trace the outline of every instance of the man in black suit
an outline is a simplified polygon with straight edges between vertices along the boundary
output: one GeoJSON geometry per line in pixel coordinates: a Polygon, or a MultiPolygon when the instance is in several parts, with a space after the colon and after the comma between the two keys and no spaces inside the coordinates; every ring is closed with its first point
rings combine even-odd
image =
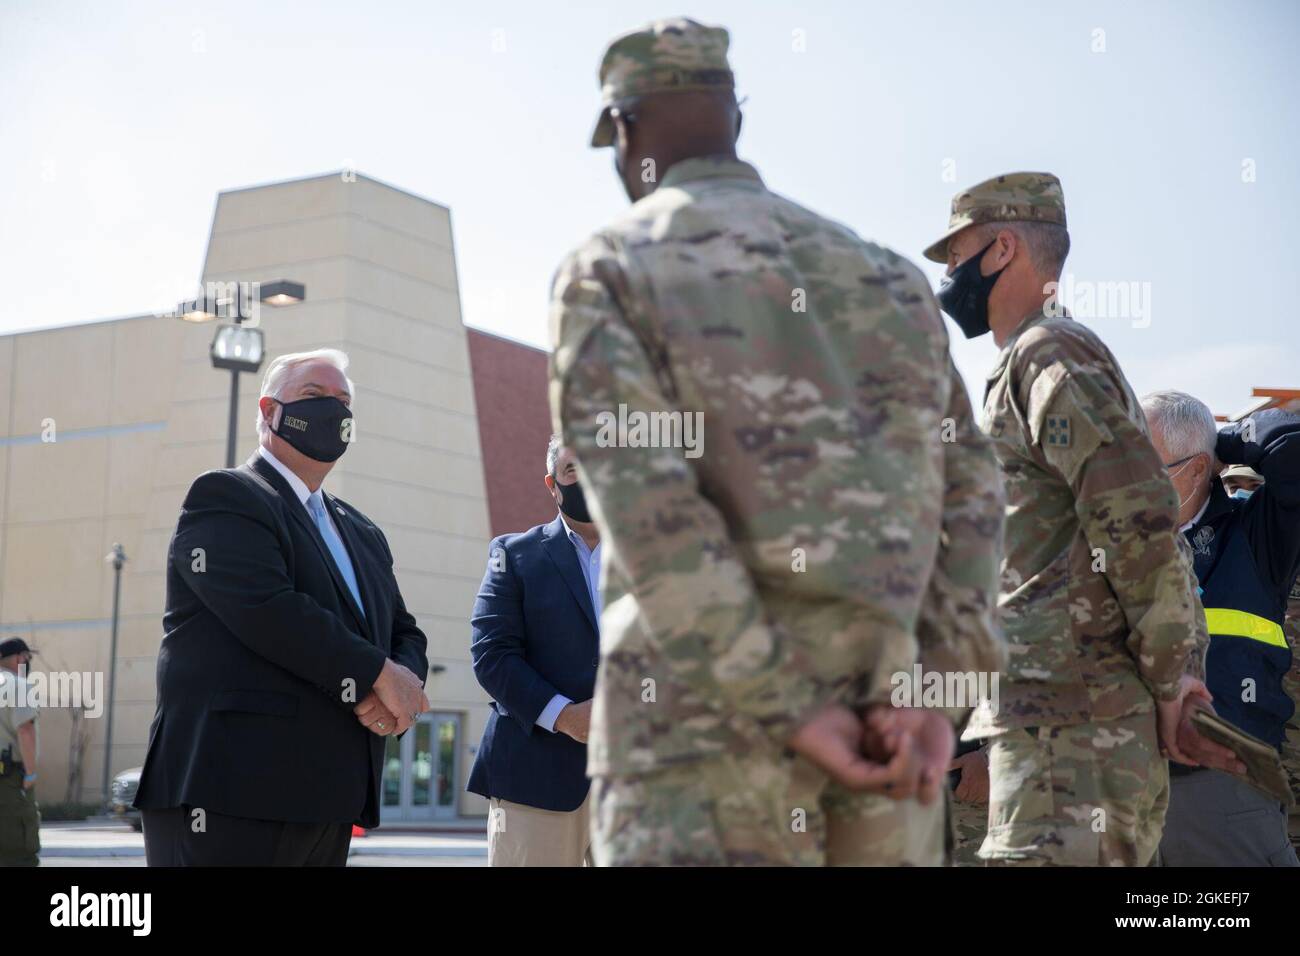
{"type": "Polygon", "coordinates": [[[268,368],[259,399],[259,451],[239,468],[207,472],[195,480],[186,497],[170,548],[163,640],[157,664],[157,709],[135,804],[142,812],[148,865],[344,865],[353,824],[378,825],[385,736],[403,733],[429,705],[422,688],[427,669],[426,638],[406,608],[394,576],[392,556],[383,533],[350,505],[324,492],[320,486],[352,439],[351,384],[345,374],[348,357],[334,349],[280,356],[268,368]]]}
{"type": "Polygon", "coordinates": [[[489,548],[488,567],[473,610],[471,651],[476,678],[494,700],[466,789],[489,798],[489,864],[493,866],[579,866],[590,862],[586,744],[598,658],[599,582],[601,551],[597,529],[588,512],[572,454],[562,448],[557,435],[548,445],[546,484],[560,511],[554,521],[522,533],[495,537],[489,548]]]}

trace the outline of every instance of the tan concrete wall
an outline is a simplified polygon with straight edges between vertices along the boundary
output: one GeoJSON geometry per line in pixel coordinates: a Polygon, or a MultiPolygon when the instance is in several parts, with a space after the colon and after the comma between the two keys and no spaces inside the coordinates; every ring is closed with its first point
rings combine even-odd
{"type": "MultiPolygon", "coordinates": [[[[449,210],[369,179],[329,176],[225,193],[217,201],[203,281],[292,279],[307,286],[306,302],[261,313],[268,356],[329,345],[350,354],[359,437],[325,484],[381,525],[389,539],[405,601],[429,637],[429,661],[446,669],[428,680],[433,709],[461,714],[460,791],[487,715],[486,699],[470,670],[467,619],[483,569],[489,522],[465,329],[461,322],[449,210]]],[[[216,326],[187,324],[171,317],[144,317],[0,337],[0,625],[39,647],[38,669],[107,670],[113,570],[102,558],[120,540],[130,559],[123,574],[113,755],[113,772],[141,763],[154,706],[154,670],[161,629],[167,548],[183,495],[196,474],[224,464],[230,376],[211,367],[207,350],[216,326]],[[57,441],[39,441],[45,419],[55,420],[57,441]]],[[[51,711],[42,718],[42,799],[65,799],[71,722],[67,712],[51,711]]],[[[241,375],[238,461],[256,448],[254,421],[259,375],[241,375]]],[[[91,721],[80,798],[99,798],[105,721],[91,721]]],[[[459,808],[465,816],[486,813],[482,799],[463,794],[459,808]]]]}

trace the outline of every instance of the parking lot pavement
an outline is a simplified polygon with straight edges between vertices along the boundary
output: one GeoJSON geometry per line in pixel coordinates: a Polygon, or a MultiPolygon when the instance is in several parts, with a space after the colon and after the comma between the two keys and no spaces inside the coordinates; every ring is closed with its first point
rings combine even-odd
{"type": "MultiPolygon", "coordinates": [[[[487,842],[485,833],[470,831],[465,833],[373,831],[363,837],[353,837],[348,866],[487,866],[487,842]]],[[[143,836],[122,824],[90,821],[82,823],[51,823],[41,827],[41,865],[66,867],[145,866],[143,836]]]]}

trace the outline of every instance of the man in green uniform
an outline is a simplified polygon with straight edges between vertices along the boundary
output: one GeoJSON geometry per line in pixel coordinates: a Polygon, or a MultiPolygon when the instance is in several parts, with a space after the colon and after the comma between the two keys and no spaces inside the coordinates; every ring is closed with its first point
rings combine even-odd
{"type": "Polygon", "coordinates": [[[1093,331],[1070,318],[1056,301],[1056,288],[1069,247],[1061,182],[1048,173],[1012,173],[980,183],[954,197],[948,230],[924,255],[949,267],[939,303],[969,338],[991,331],[1002,353],[987,380],[982,425],[994,442],[1006,485],[1007,523],[999,611],[1010,654],[998,713],[977,709],[964,736],[990,738],[985,754],[968,754],[962,763],[988,758],[988,831],[978,855],[987,862],[1031,865],[1150,865],[1157,851],[1169,794],[1165,755],[1190,762],[1177,743],[1183,703],[1188,694],[1209,698],[1198,679],[1208,639],[1185,544],[1178,533],[1178,499],[1162,463],[1151,445],[1142,409],[1114,357],[1093,331]]]}
{"type": "Polygon", "coordinates": [[[0,642],[0,866],[38,866],[40,818],[35,798],[37,747],[36,708],[29,704],[24,672],[31,659],[31,650],[23,639],[14,638],[0,642]]]}
{"type": "Polygon", "coordinates": [[[575,250],[559,268],[552,292],[551,404],[557,430],[572,450],[604,548],[601,658],[591,719],[588,771],[593,778],[593,850],[597,864],[939,864],[945,859],[944,779],[955,728],[974,701],[953,700],[929,710],[890,707],[891,693],[918,661],[927,672],[982,672],[1002,666],[1002,644],[993,621],[1002,503],[997,467],[948,354],[946,332],[923,274],[904,259],[769,191],[753,166],[735,158],[740,121],[724,30],[676,18],[616,38],[600,63],[603,104],[591,145],[611,147],[632,208],[575,250]]]}

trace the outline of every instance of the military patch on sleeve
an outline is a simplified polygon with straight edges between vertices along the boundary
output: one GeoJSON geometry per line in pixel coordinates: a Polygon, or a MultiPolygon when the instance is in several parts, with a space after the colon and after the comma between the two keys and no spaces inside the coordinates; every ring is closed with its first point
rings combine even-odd
{"type": "Polygon", "coordinates": [[[1068,375],[1061,379],[1048,400],[1035,402],[1028,411],[1027,416],[1034,444],[1040,448],[1050,464],[1073,486],[1084,467],[1098,449],[1114,440],[1111,432],[1099,418],[1100,398],[1085,377],[1080,381],[1068,375]]]}
{"type": "Polygon", "coordinates": [[[1070,447],[1071,441],[1070,416],[1053,416],[1049,415],[1046,419],[1045,445],[1061,448],[1070,447]]]}

